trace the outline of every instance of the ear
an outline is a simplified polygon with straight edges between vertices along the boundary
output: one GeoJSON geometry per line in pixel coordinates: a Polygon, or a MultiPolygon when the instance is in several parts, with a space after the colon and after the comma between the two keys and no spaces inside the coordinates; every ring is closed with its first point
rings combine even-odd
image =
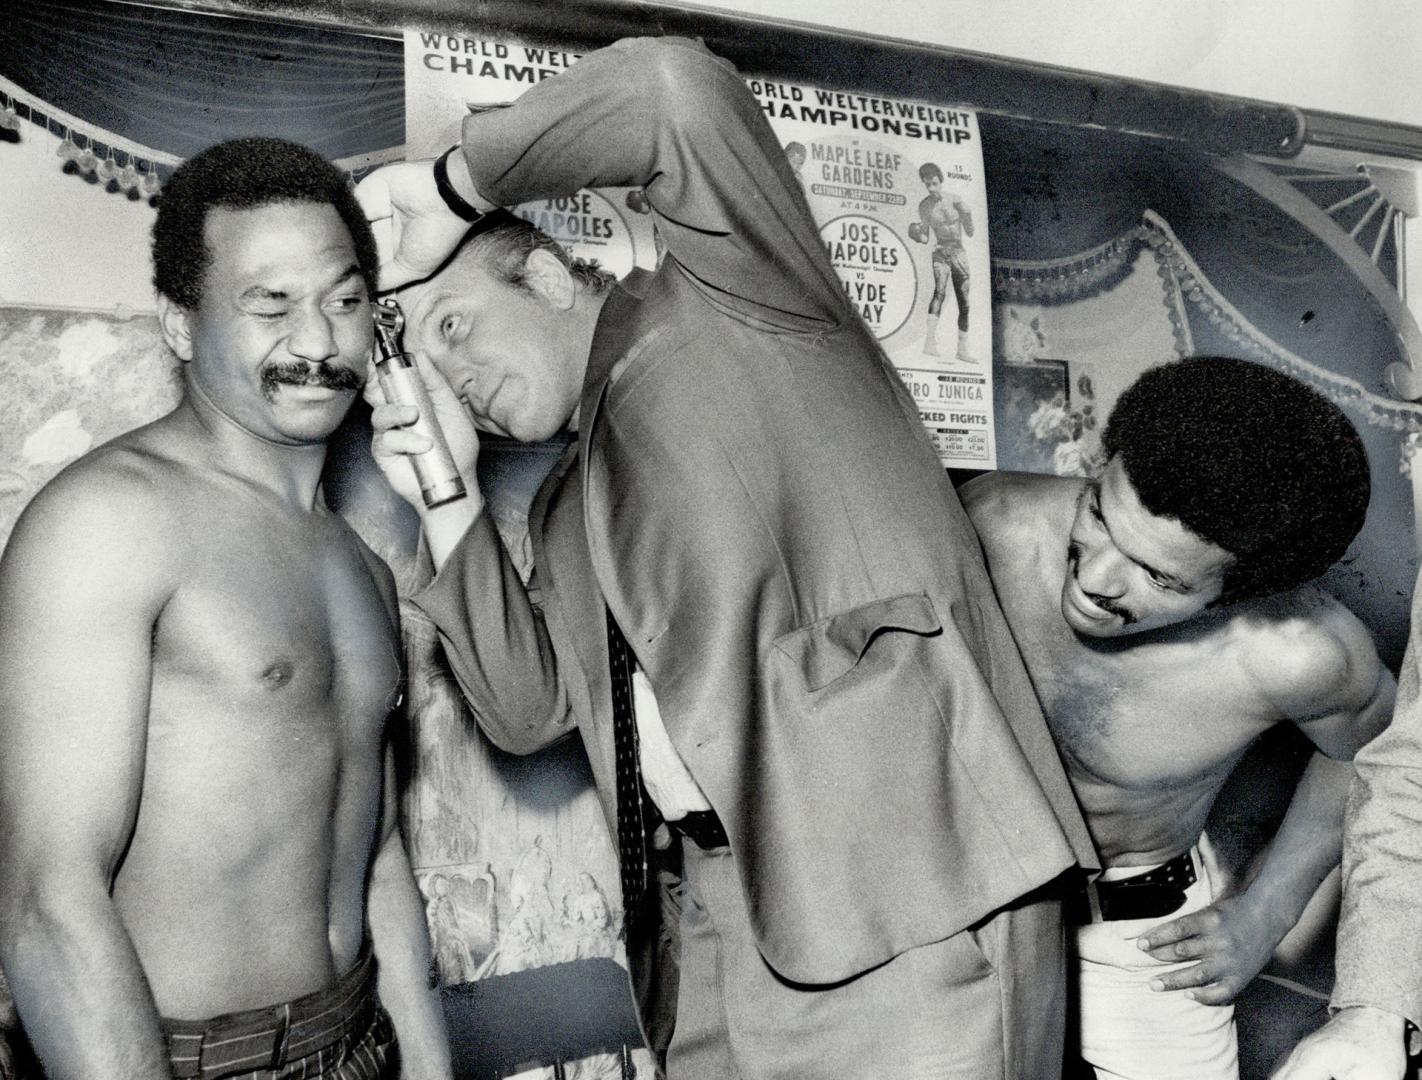
{"type": "Polygon", "coordinates": [[[536,249],[528,255],[525,265],[525,282],[529,288],[551,306],[559,310],[569,310],[577,299],[578,285],[568,268],[553,254],[545,250],[536,249]]]}
{"type": "Polygon", "coordinates": [[[160,327],[164,340],[181,361],[191,361],[193,353],[190,319],[188,311],[163,293],[159,293],[157,297],[158,315],[160,327]]]}

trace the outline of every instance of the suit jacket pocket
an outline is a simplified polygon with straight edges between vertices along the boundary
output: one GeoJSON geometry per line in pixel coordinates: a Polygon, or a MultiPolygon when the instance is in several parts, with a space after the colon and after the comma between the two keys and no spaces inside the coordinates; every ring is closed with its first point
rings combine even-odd
{"type": "Polygon", "coordinates": [[[815,622],[777,638],[773,646],[791,661],[802,677],[805,690],[812,693],[822,689],[854,668],[878,636],[886,632],[907,632],[921,637],[941,633],[941,624],[929,598],[923,593],[911,593],[877,600],[815,622]]]}

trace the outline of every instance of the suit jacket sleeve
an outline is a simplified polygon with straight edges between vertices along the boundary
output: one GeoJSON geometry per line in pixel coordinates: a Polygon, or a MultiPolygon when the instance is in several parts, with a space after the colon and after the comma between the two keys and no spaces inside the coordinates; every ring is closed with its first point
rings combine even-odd
{"type": "Polygon", "coordinates": [[[1342,908],[1337,942],[1336,977],[1332,1006],[1369,1005],[1405,1016],[1415,1025],[1422,1025],[1422,929],[1417,912],[1422,905],[1422,640],[1422,590],[1414,594],[1411,634],[1400,674],[1396,708],[1391,725],[1357,755],[1345,829],[1342,908]]]}
{"type": "Polygon", "coordinates": [[[462,146],[475,184],[486,198],[502,205],[565,195],[584,187],[631,186],[643,188],[670,257],[712,303],[773,330],[811,332],[836,326],[850,312],[783,150],[735,69],[696,43],[678,38],[628,39],[583,57],[567,71],[530,88],[511,107],[472,115],[464,121],[462,146]]]}
{"type": "Polygon", "coordinates": [[[540,608],[532,599],[498,538],[486,507],[461,540],[434,581],[410,600],[435,623],[452,671],[479,726],[494,743],[508,752],[522,755],[543,748],[573,730],[573,716],[540,608]]]}

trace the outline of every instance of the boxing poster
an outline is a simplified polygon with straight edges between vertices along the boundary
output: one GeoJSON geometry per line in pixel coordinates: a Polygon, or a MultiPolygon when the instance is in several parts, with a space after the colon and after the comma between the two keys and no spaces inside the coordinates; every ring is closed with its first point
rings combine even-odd
{"type": "MultiPolygon", "coordinates": [[[[553,49],[430,31],[405,31],[405,107],[408,159],[435,157],[460,141],[462,119],[470,112],[509,104],[530,86],[567,68],[579,54],[553,49]]],[[[657,256],[650,212],[639,189],[604,188],[508,208],[562,243],[574,256],[592,261],[621,279],[636,266],[654,270],[657,256]]]]}
{"type": "MultiPolygon", "coordinates": [[[[805,85],[751,78],[747,81],[779,138],[849,300],[894,363],[945,466],[987,470],[996,467],[992,390],[992,335],[987,213],[981,143],[975,112],[965,108],[827,90],[805,85]]],[[[459,141],[461,121],[468,112],[511,102],[529,87],[574,63],[574,52],[412,29],[405,40],[407,157],[433,157],[459,141]]],[[[638,189],[601,189],[512,208],[582,256],[621,276],[636,266],[654,268],[659,253],[649,210],[638,189]]]]}
{"type": "Polygon", "coordinates": [[[992,391],[992,326],[986,196],[981,142],[975,113],[971,109],[822,89],[811,86],[754,78],[747,80],[780,139],[849,300],[884,348],[912,396],[944,466],[989,470],[996,465],[992,391]]]}

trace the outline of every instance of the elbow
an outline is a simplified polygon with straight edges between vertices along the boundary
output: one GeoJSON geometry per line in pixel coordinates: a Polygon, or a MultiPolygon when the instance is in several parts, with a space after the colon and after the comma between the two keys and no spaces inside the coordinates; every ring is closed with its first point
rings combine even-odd
{"type": "Polygon", "coordinates": [[[518,756],[532,754],[547,747],[567,733],[572,728],[565,711],[561,717],[553,710],[516,714],[504,713],[497,715],[475,710],[474,716],[480,728],[491,742],[500,750],[518,756]]]}
{"type": "MultiPolygon", "coordinates": [[[[93,904],[75,893],[71,883],[46,880],[45,875],[18,871],[13,867],[7,867],[0,889],[0,964],[13,981],[17,973],[28,970],[44,970],[54,966],[83,928],[86,913],[93,904]]],[[[105,889],[102,901],[108,899],[105,889]]]]}
{"type": "Polygon", "coordinates": [[[742,80],[731,65],[689,38],[637,38],[627,44],[639,70],[639,88],[657,115],[669,120],[679,132],[708,129],[724,122],[729,111],[724,105],[737,100],[747,101],[751,110],[758,113],[759,107],[742,80]],[[718,100],[719,108],[707,108],[707,100],[718,100]]]}

